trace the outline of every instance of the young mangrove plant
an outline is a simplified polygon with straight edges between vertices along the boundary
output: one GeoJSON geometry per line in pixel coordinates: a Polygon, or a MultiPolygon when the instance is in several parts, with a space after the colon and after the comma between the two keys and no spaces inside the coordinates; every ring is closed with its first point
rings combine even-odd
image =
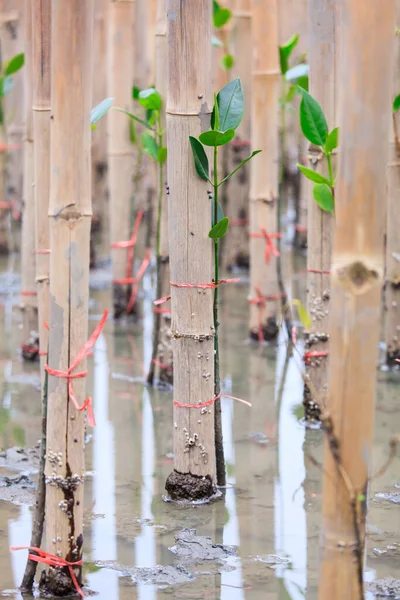
{"type": "Polygon", "coordinates": [[[233,68],[235,61],[233,54],[231,52],[229,44],[229,36],[226,27],[232,19],[232,12],[230,9],[223,6],[215,0],[213,0],[213,23],[214,29],[220,34],[212,37],[212,42],[213,46],[222,48],[222,55],[220,61],[220,65],[223,70],[228,72],[233,68]]]}
{"type": "Polygon", "coordinates": [[[246,158],[230,173],[221,179],[218,173],[218,149],[234,139],[236,130],[242,119],[244,112],[244,95],[240,79],[235,79],[226,85],[219,93],[214,96],[214,104],[211,119],[211,129],[200,134],[198,139],[190,135],[190,141],[196,170],[198,175],[212,186],[212,193],[210,192],[212,219],[212,227],[208,235],[213,240],[214,252],[214,281],[215,285],[213,306],[214,324],[214,339],[215,399],[215,435],[217,482],[221,486],[225,485],[225,466],[223,450],[220,393],[221,395],[220,380],[219,351],[218,330],[219,326],[218,315],[219,255],[219,241],[226,235],[229,225],[229,218],[224,216],[219,201],[220,188],[227,181],[245,164],[254,156],[260,152],[260,150],[253,151],[251,155],[246,158]],[[204,146],[213,148],[213,166],[212,179],[210,179],[208,159],[204,146]]]}
{"type": "MultiPolygon", "coordinates": [[[[306,333],[305,348],[306,346],[305,361],[308,376],[319,397],[326,399],[329,352],[328,344],[329,336],[328,330],[331,262],[334,225],[335,196],[334,191],[334,178],[338,137],[338,129],[333,129],[329,132],[327,123],[333,128],[336,122],[336,93],[337,33],[339,28],[337,22],[337,3],[333,0],[310,0],[308,8],[309,37],[310,93],[301,90],[302,99],[300,107],[300,125],[309,143],[308,154],[309,166],[297,165],[307,177],[305,181],[308,189],[308,212],[307,295],[307,311],[312,320],[312,326],[306,333]]],[[[313,400],[308,386],[305,384],[303,401],[306,422],[319,424],[319,409],[313,400]]]]}

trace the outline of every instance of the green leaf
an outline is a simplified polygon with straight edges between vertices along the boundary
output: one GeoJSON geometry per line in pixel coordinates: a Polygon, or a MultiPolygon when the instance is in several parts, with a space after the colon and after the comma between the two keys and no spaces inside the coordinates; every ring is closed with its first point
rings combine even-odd
{"type": "Polygon", "coordinates": [[[299,64],[291,68],[285,73],[285,77],[287,81],[293,81],[299,79],[300,77],[304,77],[309,75],[309,65],[307,64],[299,64]]]}
{"type": "Polygon", "coordinates": [[[134,85],[132,88],[132,97],[134,100],[138,100],[139,98],[139,94],[141,91],[141,89],[137,86],[134,85]]]}
{"type": "Polygon", "coordinates": [[[221,64],[222,68],[228,71],[232,69],[234,65],[234,59],[233,55],[228,53],[229,54],[224,55],[221,60],[221,64]]]}
{"type": "Polygon", "coordinates": [[[158,91],[153,88],[149,88],[139,92],[139,103],[145,108],[151,110],[161,110],[162,101],[161,96],[158,91]]]}
{"type": "Polygon", "coordinates": [[[338,147],[339,141],[339,128],[337,127],[331,131],[327,137],[325,144],[325,152],[327,153],[331,153],[334,149],[338,147]]]}
{"type": "Polygon", "coordinates": [[[357,501],[360,502],[365,502],[366,500],[366,496],[362,493],[358,493],[356,497],[357,501]]]}
{"type": "Polygon", "coordinates": [[[296,164],[298,165],[296,165],[301,172],[310,180],[316,183],[318,183],[330,185],[330,180],[325,177],[319,173],[313,170],[306,167],[299,163],[296,164]]]}
{"type": "Polygon", "coordinates": [[[149,124],[149,123],[139,118],[133,114],[119,107],[113,107],[113,111],[114,110],[121,112],[125,114],[135,121],[140,123],[145,127],[151,131],[155,131],[154,130],[149,124]]]}
{"type": "Polygon", "coordinates": [[[221,185],[230,178],[246,163],[253,158],[253,157],[261,152],[261,150],[257,150],[252,152],[252,154],[243,160],[241,162],[234,170],[221,181],[218,185],[218,187],[221,185]]]}
{"type": "Polygon", "coordinates": [[[285,75],[289,68],[289,59],[292,52],[296,46],[299,40],[299,34],[294,34],[285,44],[279,47],[280,62],[281,74],[285,75]]]}
{"type": "Polygon", "coordinates": [[[213,109],[214,113],[214,125],[213,129],[215,130],[219,130],[220,124],[219,108],[218,105],[217,96],[214,92],[214,105],[213,109]]]}
{"type": "Polygon", "coordinates": [[[289,87],[285,100],[286,103],[290,103],[293,99],[297,91],[297,86],[293,84],[289,87]]]}
{"type": "Polygon", "coordinates": [[[213,47],[223,47],[223,43],[220,39],[213,35],[211,37],[211,43],[213,47]]]}
{"type": "Polygon", "coordinates": [[[213,147],[220,146],[224,145],[228,143],[234,138],[235,134],[234,129],[229,129],[224,132],[213,130],[207,131],[200,134],[199,139],[202,144],[213,147]]]}
{"type": "Polygon", "coordinates": [[[392,110],[394,113],[398,111],[400,108],[400,94],[398,95],[397,95],[393,101],[393,105],[392,110]]]}
{"type": "Polygon", "coordinates": [[[318,146],[324,146],[328,133],[328,128],[324,114],[320,105],[309,93],[302,89],[302,100],[300,106],[300,123],[302,131],[307,140],[318,146]]]}
{"type": "Polygon", "coordinates": [[[309,77],[307,76],[302,76],[304,77],[299,77],[297,80],[297,85],[300,89],[299,92],[302,88],[303,89],[308,92],[309,90],[309,77]]]}
{"type": "Polygon", "coordinates": [[[312,324],[312,320],[308,314],[306,309],[300,300],[296,299],[292,299],[292,304],[296,306],[298,312],[299,318],[303,326],[307,329],[311,328],[312,324]]]}
{"type": "Polygon", "coordinates": [[[25,59],[24,53],[20,53],[12,58],[7,64],[4,70],[5,75],[8,76],[14,74],[24,66],[24,57],[25,59]]]}
{"type": "Polygon", "coordinates": [[[224,218],[224,215],[223,210],[219,202],[218,201],[217,210],[217,220],[216,222],[215,220],[214,210],[215,206],[215,200],[214,195],[212,195],[211,202],[211,222],[213,227],[216,223],[224,218]]]}
{"type": "Polygon", "coordinates": [[[114,98],[106,98],[92,109],[90,119],[91,126],[96,123],[106,114],[113,104],[114,98]]]}
{"type": "Polygon", "coordinates": [[[194,136],[189,136],[189,139],[192,150],[196,172],[203,180],[209,181],[209,168],[208,159],[204,149],[201,143],[194,136]]]}
{"type": "Polygon", "coordinates": [[[167,149],[166,147],[162,147],[158,149],[158,154],[157,159],[158,163],[162,165],[165,161],[167,157],[167,149]]]}
{"type": "Polygon", "coordinates": [[[231,18],[232,14],[232,13],[229,9],[220,7],[218,10],[214,11],[213,18],[213,23],[215,28],[221,28],[228,23],[231,18]]]}
{"type": "Polygon", "coordinates": [[[326,212],[333,213],[334,209],[334,202],[333,195],[331,187],[324,183],[315,183],[313,190],[313,194],[316,201],[320,208],[326,212]]]}
{"type": "Polygon", "coordinates": [[[158,161],[159,146],[157,144],[153,136],[146,132],[143,132],[141,138],[144,151],[154,160],[158,161]]]}
{"type": "Polygon", "coordinates": [[[9,76],[5,77],[1,77],[0,80],[0,97],[3,97],[10,92],[13,87],[13,78],[9,76]]]}
{"type": "MultiPolygon", "coordinates": [[[[240,79],[236,78],[221,89],[217,96],[217,100],[219,109],[220,121],[220,128],[222,132],[231,129],[236,130],[242,119],[244,111],[244,97],[242,85],[240,79]]],[[[211,126],[214,130],[214,125],[215,115],[214,117],[214,110],[211,117],[211,126]]]]}
{"type": "Polygon", "coordinates": [[[213,239],[218,239],[224,237],[228,229],[229,225],[229,219],[228,217],[224,217],[216,223],[212,228],[209,233],[208,236],[213,239]]]}
{"type": "Polygon", "coordinates": [[[217,1],[218,0],[213,0],[213,15],[221,9],[221,7],[217,1]]]}

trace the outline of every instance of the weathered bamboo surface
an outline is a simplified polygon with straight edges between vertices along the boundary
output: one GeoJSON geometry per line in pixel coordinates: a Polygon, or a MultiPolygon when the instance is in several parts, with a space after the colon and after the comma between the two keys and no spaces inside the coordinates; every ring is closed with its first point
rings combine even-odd
{"type": "Polygon", "coordinates": [[[51,0],[32,0],[32,32],[33,36],[32,47],[32,110],[33,130],[35,142],[34,151],[34,187],[36,250],[36,286],[38,297],[39,335],[39,346],[42,353],[40,357],[41,376],[42,384],[44,383],[44,367],[47,361],[48,337],[48,330],[45,325],[49,320],[50,242],[49,235],[49,220],[48,216],[50,187],[50,131],[51,97],[51,0]]]}
{"type": "Polygon", "coordinates": [[[342,37],[345,60],[340,61],[339,90],[340,160],[337,188],[335,240],[331,281],[332,294],[330,322],[330,360],[328,417],[325,421],[326,432],[323,498],[322,562],[319,595],[320,600],[351,600],[363,598],[363,577],[366,510],[371,459],[380,319],[380,306],[383,269],[382,239],[384,220],[382,205],[386,192],[386,173],[388,150],[389,109],[392,89],[394,26],[396,22],[395,0],[381,4],[344,0],[342,37]]]}
{"type": "MultiPolygon", "coordinates": [[[[171,282],[178,284],[190,284],[195,287],[171,288],[173,353],[174,361],[174,399],[180,403],[197,404],[212,400],[214,396],[214,333],[212,304],[214,290],[195,288],[196,284],[212,283],[212,245],[208,234],[211,227],[211,217],[207,191],[209,185],[196,174],[189,142],[189,135],[197,137],[209,127],[212,99],[210,82],[211,60],[211,3],[207,0],[189,0],[183,3],[178,0],[167,0],[168,39],[168,88],[167,111],[169,208],[169,239],[171,282]]],[[[201,409],[174,407],[174,470],[184,475],[207,476],[209,484],[213,485],[215,468],[214,429],[214,408],[213,404],[201,409]]]]}
{"type": "MultiPolygon", "coordinates": [[[[312,189],[314,185],[305,183],[308,194],[308,247],[307,264],[308,274],[307,309],[312,321],[312,326],[307,333],[306,350],[310,352],[329,352],[328,335],[330,300],[330,276],[333,236],[335,220],[333,215],[321,210],[314,199],[312,189]]],[[[309,0],[308,11],[309,31],[310,94],[320,103],[331,131],[336,125],[336,99],[337,87],[336,74],[337,52],[337,17],[335,0],[309,0]]],[[[309,359],[307,363],[307,375],[322,401],[326,399],[329,355],[309,359]]],[[[328,175],[326,160],[318,148],[310,146],[307,167],[314,168],[326,176],[328,175]]],[[[304,398],[305,416],[307,420],[319,420],[319,410],[312,399],[308,386],[305,386],[304,398]]],[[[335,171],[335,159],[333,165],[335,171]]]]}
{"type": "Polygon", "coordinates": [[[278,4],[276,0],[253,0],[253,44],[251,112],[251,127],[252,149],[262,149],[263,153],[251,162],[250,199],[250,293],[252,300],[265,299],[264,310],[260,310],[261,304],[252,303],[250,310],[250,334],[257,339],[262,329],[263,339],[275,339],[277,332],[276,317],[279,304],[276,257],[272,251],[267,262],[265,250],[266,243],[262,228],[270,235],[277,234],[278,165],[279,147],[279,122],[278,118],[280,85],[280,78],[278,48],[278,4]]]}
{"type": "MultiPolygon", "coordinates": [[[[52,4],[52,86],[50,219],[50,306],[49,367],[65,373],[83,348],[88,336],[88,306],[89,244],[92,212],[91,205],[91,190],[90,159],[91,143],[90,114],[92,106],[92,53],[93,31],[93,0],[59,0],[52,4]]],[[[81,559],[83,538],[83,502],[85,413],[76,411],[68,394],[65,376],[50,375],[48,385],[48,424],[46,472],[46,550],[70,561],[81,559]]],[[[70,380],[78,403],[82,405],[85,397],[86,379],[82,377],[70,380]]],[[[85,372],[86,359],[82,359],[74,372],[85,372]]],[[[78,581],[82,577],[78,568],[78,581]]]]}

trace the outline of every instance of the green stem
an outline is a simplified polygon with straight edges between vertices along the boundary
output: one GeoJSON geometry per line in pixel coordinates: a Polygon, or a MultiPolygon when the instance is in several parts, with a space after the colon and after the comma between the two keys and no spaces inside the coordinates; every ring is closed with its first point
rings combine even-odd
{"type": "MultiPolygon", "coordinates": [[[[157,220],[156,243],[156,257],[159,258],[160,254],[160,235],[161,229],[162,207],[163,183],[163,164],[158,161],[158,174],[159,178],[158,193],[158,205],[157,220]]],[[[159,111],[157,111],[157,141],[160,149],[163,145],[163,134],[162,129],[161,116],[159,111]]]]}
{"type": "Polygon", "coordinates": [[[326,155],[328,168],[330,184],[333,191],[334,185],[333,172],[331,158],[331,154],[329,153],[327,154],[326,155]]]}

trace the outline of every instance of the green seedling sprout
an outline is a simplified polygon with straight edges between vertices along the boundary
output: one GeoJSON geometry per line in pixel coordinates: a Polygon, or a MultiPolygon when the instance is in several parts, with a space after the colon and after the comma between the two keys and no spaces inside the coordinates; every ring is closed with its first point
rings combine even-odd
{"type": "MultiPolygon", "coordinates": [[[[224,54],[221,59],[221,67],[228,72],[233,68],[235,62],[234,57],[231,53],[229,46],[226,40],[226,36],[222,36],[222,40],[216,36],[212,36],[212,45],[216,47],[223,47],[224,54]]],[[[216,30],[222,29],[232,19],[232,11],[223,7],[215,0],[213,0],[213,25],[216,30]]]]}
{"type": "Polygon", "coordinates": [[[24,65],[24,61],[25,57],[24,52],[16,55],[8,61],[2,64],[0,70],[0,125],[4,127],[4,97],[12,90],[13,86],[13,80],[12,76],[21,69],[24,65]]]}

